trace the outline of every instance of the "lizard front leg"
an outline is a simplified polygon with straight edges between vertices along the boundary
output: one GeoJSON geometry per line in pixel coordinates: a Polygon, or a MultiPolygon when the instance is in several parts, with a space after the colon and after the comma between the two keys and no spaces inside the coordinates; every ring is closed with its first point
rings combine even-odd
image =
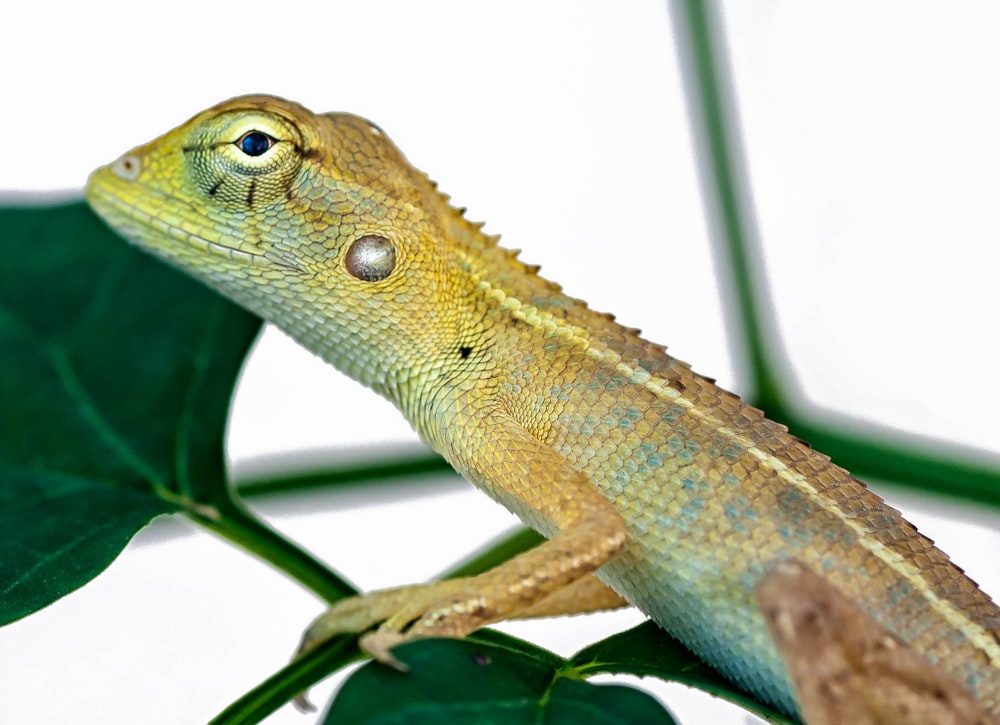
{"type": "Polygon", "coordinates": [[[624,520],[587,477],[571,466],[564,458],[503,413],[493,413],[475,428],[490,432],[476,440],[466,438],[456,450],[456,459],[468,476],[499,499],[537,521],[546,522],[558,530],[551,540],[479,576],[378,592],[339,603],[315,621],[304,636],[300,653],[338,632],[361,631],[382,620],[381,628],[362,637],[361,646],[378,659],[392,663],[390,649],[403,641],[431,637],[462,637],[484,625],[521,616],[542,616],[616,607],[625,602],[589,575],[618,555],[626,543],[624,520]]]}
{"type": "MultiPolygon", "coordinates": [[[[390,625],[390,629],[400,629],[429,609],[432,602],[439,601],[451,594],[472,589],[476,586],[474,576],[428,584],[419,584],[371,592],[341,600],[317,618],[306,631],[296,654],[301,655],[338,634],[362,632],[381,622],[393,619],[397,624],[390,625]]],[[[551,593],[523,610],[512,613],[509,619],[523,619],[570,615],[609,610],[629,606],[628,602],[593,575],[587,575],[551,593]]]]}

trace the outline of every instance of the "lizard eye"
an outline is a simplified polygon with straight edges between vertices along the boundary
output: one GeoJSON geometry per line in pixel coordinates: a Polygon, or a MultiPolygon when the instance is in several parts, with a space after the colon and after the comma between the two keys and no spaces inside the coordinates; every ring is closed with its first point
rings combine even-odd
{"type": "Polygon", "coordinates": [[[213,204],[232,210],[251,212],[271,204],[285,202],[287,194],[295,182],[303,160],[303,139],[301,131],[292,121],[279,115],[256,109],[235,109],[229,112],[210,116],[200,123],[193,126],[182,148],[187,169],[200,192],[213,204]]]}
{"type": "Polygon", "coordinates": [[[349,273],[362,281],[373,282],[381,281],[390,275],[396,265],[396,251],[393,242],[384,237],[376,235],[365,235],[354,241],[346,252],[345,264],[349,273]]]}
{"type": "Polygon", "coordinates": [[[266,134],[259,131],[249,131],[241,136],[238,140],[233,143],[244,153],[252,157],[256,157],[263,154],[267,151],[276,143],[276,139],[266,134]]]}

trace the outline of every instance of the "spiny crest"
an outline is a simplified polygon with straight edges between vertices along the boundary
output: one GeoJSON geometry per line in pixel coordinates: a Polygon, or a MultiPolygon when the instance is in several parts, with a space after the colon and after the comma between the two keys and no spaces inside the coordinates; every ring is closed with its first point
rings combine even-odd
{"type": "MultiPolygon", "coordinates": [[[[468,243],[473,246],[495,247],[499,241],[499,235],[490,235],[482,233],[485,222],[468,220],[465,215],[467,211],[467,207],[457,207],[451,204],[452,196],[439,189],[438,183],[422,172],[419,172],[422,178],[426,180],[431,190],[446,212],[447,217],[446,222],[459,225],[467,234],[460,237],[464,243],[468,243]]],[[[448,231],[455,231],[453,228],[448,231]]]]}
{"type": "MultiPolygon", "coordinates": [[[[500,236],[482,233],[484,223],[466,219],[466,207],[458,207],[451,204],[451,196],[441,191],[437,183],[419,171],[443,209],[446,232],[462,247],[481,263],[483,273],[506,289],[508,293],[530,304],[541,298],[559,297],[562,301],[558,307],[550,309],[551,313],[563,318],[572,324],[593,328],[598,333],[603,326],[609,338],[616,338],[628,354],[648,360],[650,355],[663,357],[668,367],[677,372],[684,370],[690,375],[696,375],[687,363],[668,356],[665,346],[642,338],[640,329],[617,324],[615,315],[592,310],[585,301],[565,294],[561,285],[545,278],[540,273],[540,265],[523,262],[520,258],[521,251],[500,246],[500,236]]],[[[699,376],[707,382],[712,380],[699,376]]]]}

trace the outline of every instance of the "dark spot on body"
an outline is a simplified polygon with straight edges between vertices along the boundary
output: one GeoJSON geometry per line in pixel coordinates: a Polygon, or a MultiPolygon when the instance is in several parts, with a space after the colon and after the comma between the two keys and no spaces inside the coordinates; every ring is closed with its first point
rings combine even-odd
{"type": "Polygon", "coordinates": [[[467,359],[471,355],[473,348],[467,346],[463,346],[459,348],[460,357],[463,359],[467,359]]]}

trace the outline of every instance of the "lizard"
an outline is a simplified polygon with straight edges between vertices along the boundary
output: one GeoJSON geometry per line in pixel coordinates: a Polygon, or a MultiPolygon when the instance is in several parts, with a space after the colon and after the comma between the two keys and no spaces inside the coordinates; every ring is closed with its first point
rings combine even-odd
{"type": "Polygon", "coordinates": [[[485,625],[516,617],[572,613],[633,604],[726,676],[784,712],[796,712],[792,683],[753,592],[760,579],[788,559],[816,572],[855,606],[971,693],[994,716],[1000,715],[1000,608],[939,549],[865,485],[757,410],[631,329],[567,294],[463,214],[372,122],[348,113],[315,114],[298,104],[272,96],[244,96],[221,103],[92,173],[84,193],[93,210],[125,239],[182,270],[282,329],[311,351],[395,404],[421,437],[467,479],[544,535],[548,541],[476,577],[373,592],[337,602],[306,631],[304,650],[338,632],[365,632],[361,648],[387,663],[400,642],[429,637],[462,637],[485,625]]]}

